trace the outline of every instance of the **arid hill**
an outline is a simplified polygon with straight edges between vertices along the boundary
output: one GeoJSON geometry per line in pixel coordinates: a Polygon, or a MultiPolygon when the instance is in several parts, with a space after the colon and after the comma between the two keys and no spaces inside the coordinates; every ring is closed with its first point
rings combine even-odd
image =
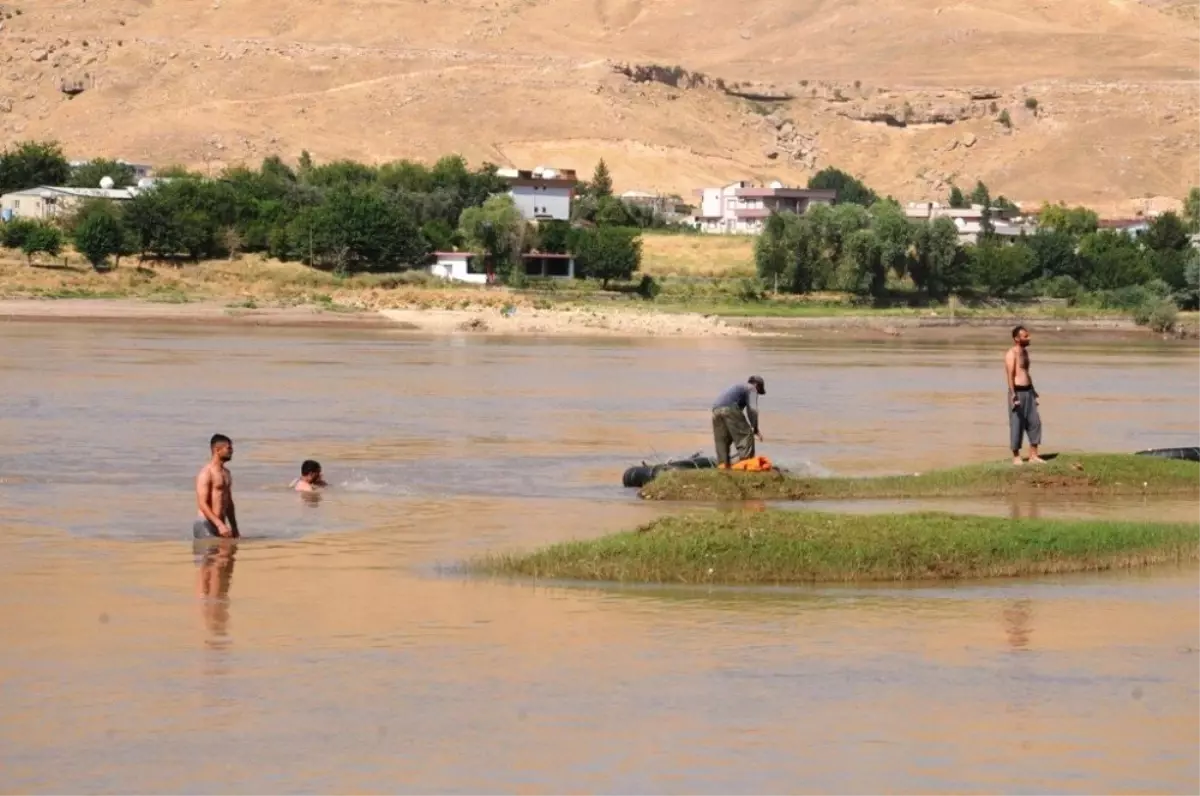
{"type": "Polygon", "coordinates": [[[0,0],[0,140],[57,137],[72,157],[107,156],[212,169],[277,153],[292,160],[305,148],[317,159],[428,159],[453,151],[506,165],[556,165],[588,172],[603,155],[619,188],[679,192],[744,177],[800,182],[818,168],[835,164],[902,200],[942,197],[952,181],[969,188],[977,178],[1016,201],[1066,200],[1124,214],[1183,196],[1200,171],[1199,18],[1196,0],[742,0],[487,0],[0,0]]]}

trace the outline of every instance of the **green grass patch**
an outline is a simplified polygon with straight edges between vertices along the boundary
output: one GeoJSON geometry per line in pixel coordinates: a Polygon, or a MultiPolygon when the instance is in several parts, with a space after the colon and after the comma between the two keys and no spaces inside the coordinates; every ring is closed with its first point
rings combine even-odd
{"type": "Polygon", "coordinates": [[[42,289],[34,288],[29,291],[32,296],[45,299],[113,299],[125,297],[126,293],[115,290],[99,290],[83,287],[65,287],[61,288],[42,289]]]}
{"type": "Polygon", "coordinates": [[[181,289],[173,287],[162,286],[155,289],[145,296],[146,300],[155,303],[178,304],[185,304],[191,302],[191,297],[181,289]]]}
{"type": "Polygon", "coordinates": [[[1164,563],[1196,561],[1200,544],[1200,525],[1056,520],[1020,520],[935,513],[856,516],[824,513],[771,510],[754,512],[706,513],[659,519],[636,530],[591,540],[561,543],[524,555],[491,555],[471,561],[466,567],[475,573],[566,580],[696,584],[770,584],[869,581],[908,581],[1018,576],[1128,568],[1164,563]]]}
{"type": "Polygon", "coordinates": [[[1027,464],[1018,468],[1007,461],[967,466],[910,475],[870,477],[798,477],[777,473],[750,473],[714,470],[666,471],[641,489],[638,495],[651,500],[727,501],[998,496],[1036,492],[1066,494],[1125,495],[1184,495],[1200,497],[1200,466],[1192,462],[1126,454],[1062,454],[1043,464],[1027,464]]]}

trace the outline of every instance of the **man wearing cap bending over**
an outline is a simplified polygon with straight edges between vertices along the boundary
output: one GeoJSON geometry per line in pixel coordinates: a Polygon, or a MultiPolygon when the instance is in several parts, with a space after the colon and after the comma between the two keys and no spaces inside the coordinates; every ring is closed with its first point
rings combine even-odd
{"type": "Polygon", "coordinates": [[[712,407],[712,424],[719,468],[730,467],[730,445],[735,445],[739,461],[755,457],[755,436],[761,442],[763,438],[758,427],[758,396],[765,395],[765,382],[761,376],[752,376],[744,383],[736,384],[726,390],[717,398],[712,407]]]}

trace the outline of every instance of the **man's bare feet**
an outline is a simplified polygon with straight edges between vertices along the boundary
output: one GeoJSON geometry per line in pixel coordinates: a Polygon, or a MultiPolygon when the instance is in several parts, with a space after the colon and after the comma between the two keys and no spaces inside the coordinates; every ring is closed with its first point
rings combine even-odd
{"type": "Polygon", "coordinates": [[[1044,459],[1037,455],[1031,455],[1028,461],[1031,463],[1045,463],[1044,459]]]}
{"type": "Polygon", "coordinates": [[[1015,466],[1020,466],[1024,464],[1023,460],[1018,456],[1014,456],[1012,463],[1015,466]]]}

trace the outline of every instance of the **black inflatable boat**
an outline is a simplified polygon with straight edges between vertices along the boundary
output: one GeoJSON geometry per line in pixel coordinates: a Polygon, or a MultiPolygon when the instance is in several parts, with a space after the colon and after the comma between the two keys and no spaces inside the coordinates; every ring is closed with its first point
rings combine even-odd
{"type": "Polygon", "coordinates": [[[1196,447],[1185,447],[1153,449],[1138,451],[1135,455],[1152,456],[1162,458],[1200,462],[1200,446],[1196,447]]]}
{"type": "Polygon", "coordinates": [[[622,481],[624,487],[639,488],[650,482],[662,472],[668,470],[691,469],[713,469],[718,465],[714,457],[703,456],[698,452],[689,457],[681,459],[671,459],[664,463],[648,464],[644,461],[639,465],[632,466],[624,472],[622,481]]]}

